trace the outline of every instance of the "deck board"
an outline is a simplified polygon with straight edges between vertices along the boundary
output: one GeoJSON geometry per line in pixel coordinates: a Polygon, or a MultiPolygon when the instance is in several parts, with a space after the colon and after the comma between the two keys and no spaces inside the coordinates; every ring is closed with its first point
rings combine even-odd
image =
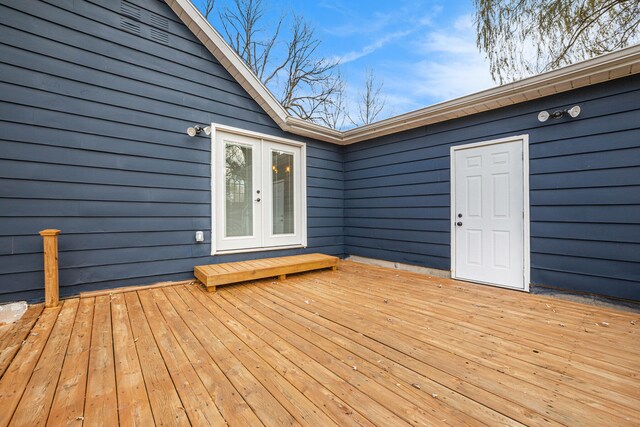
{"type": "Polygon", "coordinates": [[[36,366],[13,416],[11,425],[22,426],[42,426],[46,424],[62,367],[78,306],[79,299],[64,300],[62,308],[36,366]]]}
{"type": "Polygon", "coordinates": [[[12,325],[4,325],[3,328],[7,327],[0,339],[0,379],[20,348],[22,343],[30,332],[33,326],[44,309],[44,304],[35,304],[30,306],[20,320],[12,325]]]}
{"type": "Polygon", "coordinates": [[[153,417],[136,347],[135,340],[130,322],[124,294],[120,293],[113,296],[111,306],[113,321],[113,340],[118,402],[118,414],[121,425],[153,425],[153,417]]]}
{"type": "Polygon", "coordinates": [[[565,425],[576,425],[580,422],[570,414],[574,398],[580,398],[583,403],[593,406],[592,419],[605,425],[610,420],[616,420],[623,409],[611,403],[605,408],[599,408],[599,404],[577,388],[561,387],[557,380],[553,381],[543,376],[544,370],[532,367],[518,360],[516,355],[508,355],[486,349],[479,354],[474,354],[476,344],[468,343],[466,337],[460,335],[459,339],[447,339],[446,332],[430,329],[426,333],[414,323],[401,319],[409,316],[404,313],[400,316],[390,310],[384,310],[388,304],[375,308],[366,302],[366,297],[359,297],[356,303],[351,303],[354,299],[346,296],[350,291],[344,288],[329,291],[325,288],[322,296],[313,290],[300,291],[292,288],[292,292],[307,295],[312,294],[315,299],[322,297],[341,305],[341,313],[338,318],[347,320],[353,324],[353,318],[358,314],[363,318],[354,321],[361,322],[360,328],[368,327],[369,336],[393,346],[393,340],[398,341],[396,346],[400,351],[411,352],[415,357],[430,361],[446,373],[473,384],[487,393],[491,393],[502,398],[504,407],[515,401],[529,409],[545,417],[549,417],[565,425]],[[527,396],[545,396],[543,400],[533,399],[527,403],[527,396]],[[377,311],[375,316],[364,315],[370,311],[377,311]],[[560,389],[568,390],[563,394],[560,389]],[[485,381],[489,377],[493,381],[485,381]]]}
{"type": "MultiPolygon", "coordinates": [[[[127,293],[71,299],[54,309],[30,308],[25,319],[2,333],[0,354],[12,354],[0,384],[0,425],[95,425],[306,425],[509,425],[638,425],[640,421],[640,314],[348,262],[341,262],[339,271],[315,271],[292,276],[285,281],[267,279],[223,287],[215,295],[191,284],[134,289],[127,293]]],[[[281,261],[261,263],[267,266],[281,265],[281,261]]]]}
{"type": "Polygon", "coordinates": [[[155,420],[163,420],[163,422],[173,426],[185,426],[190,424],[188,418],[164,360],[155,340],[150,326],[141,304],[138,293],[127,293],[125,297],[137,351],[153,414],[155,420]]]}
{"type": "Polygon", "coordinates": [[[20,349],[5,372],[0,382],[0,422],[0,426],[4,426],[9,424],[31,377],[33,373],[51,332],[56,322],[61,306],[44,309],[42,314],[24,341],[20,349]]]}
{"type": "Polygon", "coordinates": [[[92,329],[84,414],[84,424],[89,425],[118,425],[118,420],[116,386],[115,367],[113,349],[113,334],[111,312],[111,301],[109,296],[95,297],[94,316],[92,329]]]}
{"type": "Polygon", "coordinates": [[[79,420],[83,418],[88,369],[95,298],[81,298],[77,313],[54,398],[48,418],[48,424],[59,426],[77,426],[79,420]]]}
{"type": "Polygon", "coordinates": [[[239,353],[234,347],[228,348],[229,343],[225,344],[208,326],[206,320],[210,315],[206,308],[197,302],[187,290],[174,288],[164,292],[176,310],[205,349],[211,358],[215,360],[219,367],[239,394],[251,408],[260,420],[265,420],[265,424],[278,425],[294,425],[298,424],[292,416],[254,375],[251,370],[238,359],[239,353]]]}

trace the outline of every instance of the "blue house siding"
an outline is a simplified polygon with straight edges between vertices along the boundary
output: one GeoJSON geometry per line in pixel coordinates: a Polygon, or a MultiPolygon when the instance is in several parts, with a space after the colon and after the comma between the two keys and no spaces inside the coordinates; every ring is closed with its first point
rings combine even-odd
{"type": "Polygon", "coordinates": [[[450,164],[449,151],[451,146],[521,134],[529,134],[530,149],[531,282],[537,284],[630,299],[640,300],[640,76],[637,75],[513,106],[387,136],[345,147],[345,253],[448,270],[450,266],[450,164]],[[539,111],[574,106],[581,105],[582,113],[577,119],[562,119],[539,123],[536,117],[539,111]]]}
{"type": "Polygon", "coordinates": [[[161,0],[112,1],[2,0],[0,6],[0,301],[43,299],[42,240],[37,231],[47,228],[60,228],[60,293],[65,296],[88,290],[190,278],[194,265],[316,251],[340,256],[349,254],[450,270],[450,146],[528,133],[530,144],[531,283],[640,301],[640,79],[639,75],[342,147],[284,133],[161,0]],[[184,131],[192,124],[213,122],[307,142],[308,249],[272,251],[211,257],[210,139],[204,136],[189,138],[184,131]],[[537,122],[537,112],[577,105],[583,108],[579,118],[537,122]],[[205,244],[194,244],[195,230],[205,231],[205,244]]]}
{"type": "MultiPolygon", "coordinates": [[[[201,44],[164,3],[156,0],[127,1],[123,10],[119,1],[103,0],[77,2],[3,0],[0,9],[0,301],[43,299],[42,240],[37,231],[47,228],[61,228],[59,250],[61,295],[65,296],[88,290],[192,277],[193,265],[304,252],[292,250],[210,257],[211,205],[210,180],[210,139],[205,137],[189,138],[184,131],[192,124],[213,122],[292,139],[305,140],[283,132],[201,44]],[[205,231],[206,244],[194,244],[195,230],[205,231]],[[130,5],[137,6],[140,20],[130,19],[130,5]],[[139,33],[126,30],[138,27],[139,33]]],[[[343,168],[341,147],[307,139],[308,246],[307,250],[343,256],[343,168]]]]}

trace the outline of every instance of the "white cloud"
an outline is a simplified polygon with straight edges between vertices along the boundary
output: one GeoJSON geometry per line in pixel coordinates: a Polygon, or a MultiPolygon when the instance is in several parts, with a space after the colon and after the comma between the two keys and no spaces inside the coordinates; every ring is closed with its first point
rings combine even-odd
{"type": "Polygon", "coordinates": [[[361,49],[356,51],[353,51],[334,57],[333,60],[339,60],[341,64],[345,64],[354,61],[370,54],[381,48],[387,44],[410,34],[413,30],[407,30],[403,31],[400,31],[388,34],[376,40],[372,43],[365,46],[361,49]]]}
{"type": "Polygon", "coordinates": [[[435,19],[442,11],[442,5],[435,5],[431,10],[424,15],[418,19],[418,23],[422,26],[432,27],[436,23],[435,19]]]}
{"type": "Polygon", "coordinates": [[[438,101],[443,101],[467,95],[495,86],[490,74],[488,66],[481,57],[472,57],[466,58],[462,57],[457,60],[448,59],[443,61],[434,61],[424,60],[417,64],[413,82],[415,92],[420,95],[434,98],[438,101]]]}
{"type": "Polygon", "coordinates": [[[495,86],[490,74],[488,63],[477,48],[475,41],[475,29],[471,15],[463,15],[455,19],[452,25],[447,28],[441,27],[436,30],[425,33],[423,37],[414,43],[414,49],[424,58],[407,69],[410,74],[408,78],[416,94],[438,102],[470,94],[491,87],[495,86]]]}
{"type": "Polygon", "coordinates": [[[454,22],[453,27],[457,30],[466,32],[475,30],[474,21],[472,15],[466,14],[458,17],[454,22]]]}

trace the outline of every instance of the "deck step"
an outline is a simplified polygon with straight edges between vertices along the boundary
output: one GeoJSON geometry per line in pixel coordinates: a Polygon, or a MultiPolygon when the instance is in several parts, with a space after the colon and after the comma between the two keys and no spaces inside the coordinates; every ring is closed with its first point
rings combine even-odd
{"type": "Polygon", "coordinates": [[[208,291],[214,292],[217,286],[222,285],[271,277],[278,277],[283,281],[287,274],[297,273],[327,268],[337,269],[338,257],[316,253],[301,255],[262,259],[228,263],[194,266],[195,277],[204,284],[208,291]]]}

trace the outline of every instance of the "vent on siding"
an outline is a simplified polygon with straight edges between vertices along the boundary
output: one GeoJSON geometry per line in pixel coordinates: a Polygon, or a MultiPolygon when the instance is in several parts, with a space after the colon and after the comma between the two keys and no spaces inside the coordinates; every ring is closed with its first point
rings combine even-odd
{"type": "Polygon", "coordinates": [[[150,29],[150,37],[151,39],[161,43],[168,44],[169,40],[168,39],[168,34],[165,32],[152,27],[150,29]]]}
{"type": "Polygon", "coordinates": [[[122,1],[120,9],[122,14],[129,17],[139,21],[140,19],[141,21],[141,10],[139,7],[132,4],[126,1],[122,1]]]}
{"type": "Polygon", "coordinates": [[[139,23],[130,21],[123,17],[121,18],[121,22],[120,24],[122,28],[128,31],[138,34],[140,34],[140,32],[141,28],[139,23]]]}
{"type": "Polygon", "coordinates": [[[137,34],[150,40],[164,44],[169,44],[169,20],[162,16],[137,6],[130,2],[125,0],[121,0],[120,5],[121,18],[120,25],[124,30],[137,34]]]}
{"type": "Polygon", "coordinates": [[[150,24],[154,26],[164,30],[168,30],[169,28],[169,23],[167,18],[163,17],[152,12],[150,12],[150,24]]]}

